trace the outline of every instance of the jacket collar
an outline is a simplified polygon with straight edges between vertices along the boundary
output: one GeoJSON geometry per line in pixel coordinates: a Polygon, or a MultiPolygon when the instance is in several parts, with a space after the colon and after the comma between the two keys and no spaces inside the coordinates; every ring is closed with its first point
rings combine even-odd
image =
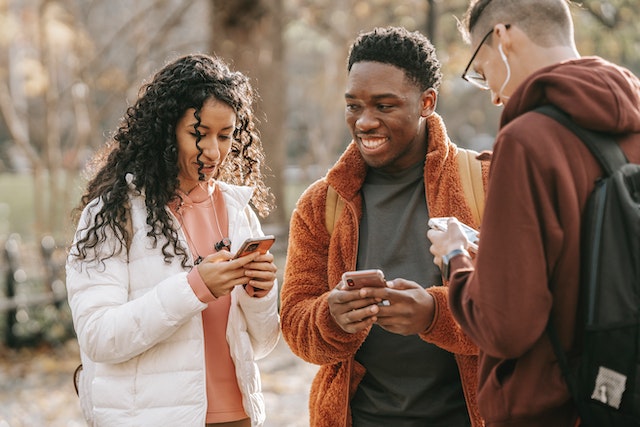
{"type": "MultiPolygon", "coordinates": [[[[352,140],[344,152],[326,175],[326,180],[336,191],[342,197],[346,200],[351,200],[358,194],[364,182],[368,168],[355,142],[352,140]]],[[[426,181],[437,181],[443,170],[448,157],[452,156],[458,148],[449,140],[443,119],[435,112],[426,119],[427,133],[427,151],[424,176],[426,181]]]]}

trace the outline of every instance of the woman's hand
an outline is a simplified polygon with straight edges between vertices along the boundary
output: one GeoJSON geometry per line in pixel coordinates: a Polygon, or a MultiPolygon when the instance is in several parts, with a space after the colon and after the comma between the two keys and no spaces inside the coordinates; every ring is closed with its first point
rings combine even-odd
{"type": "MultiPolygon", "coordinates": [[[[273,261],[274,261],[274,255],[268,252],[265,254],[261,254],[244,265],[244,274],[249,280],[246,284],[245,289],[249,295],[260,298],[266,296],[275,284],[277,268],[273,261]]],[[[244,259],[254,254],[239,259],[244,259]]]]}
{"type": "Polygon", "coordinates": [[[233,254],[226,250],[222,250],[208,256],[199,264],[196,267],[203,281],[212,294],[217,298],[230,294],[235,286],[246,284],[250,279],[245,273],[247,265],[251,263],[260,254],[254,253],[237,259],[233,259],[233,254]]]}

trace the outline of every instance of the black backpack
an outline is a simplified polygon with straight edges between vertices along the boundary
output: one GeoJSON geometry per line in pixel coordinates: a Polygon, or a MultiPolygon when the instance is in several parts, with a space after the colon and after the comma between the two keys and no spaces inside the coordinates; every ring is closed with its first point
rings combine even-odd
{"type": "Polygon", "coordinates": [[[570,392],[577,406],[583,426],[594,427],[625,426],[640,426],[640,165],[630,163],[612,137],[587,130],[577,125],[564,113],[552,106],[547,105],[534,110],[555,119],[576,134],[598,160],[604,171],[589,198],[583,214],[581,234],[580,323],[576,326],[582,329],[582,354],[568,362],[554,326],[550,320],[547,329],[570,392]]]}

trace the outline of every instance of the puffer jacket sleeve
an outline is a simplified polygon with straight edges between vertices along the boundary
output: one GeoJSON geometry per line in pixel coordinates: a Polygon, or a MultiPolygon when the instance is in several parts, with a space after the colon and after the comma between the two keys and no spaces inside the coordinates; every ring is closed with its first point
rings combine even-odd
{"type": "MultiPolygon", "coordinates": [[[[326,181],[320,180],[307,189],[300,198],[291,218],[287,259],[281,296],[282,334],[294,353],[307,362],[320,365],[331,364],[350,359],[369,333],[368,329],[356,334],[345,333],[334,321],[329,311],[328,296],[331,289],[339,283],[339,272],[350,268],[341,263],[352,257],[335,257],[336,262],[329,263],[329,238],[333,239],[332,248],[347,246],[351,248],[357,247],[356,235],[347,235],[335,232],[331,237],[326,229],[325,218],[325,209],[327,186],[326,181]]],[[[348,211],[343,217],[354,222],[348,211]]]]}
{"type": "MultiPolygon", "coordinates": [[[[248,295],[243,288],[237,286],[238,303],[242,309],[241,312],[245,319],[249,336],[254,354],[256,360],[263,358],[273,350],[279,340],[280,330],[280,320],[277,307],[278,299],[278,284],[277,280],[273,287],[267,295],[261,298],[254,298],[248,295]]],[[[264,235],[257,216],[253,210],[248,207],[245,209],[252,232],[252,236],[260,236],[264,235]]]]}
{"type": "Polygon", "coordinates": [[[248,295],[243,289],[239,288],[237,292],[239,305],[242,309],[241,312],[246,321],[248,334],[250,339],[253,350],[255,360],[258,360],[268,355],[275,347],[279,339],[279,318],[277,310],[278,283],[277,282],[268,294],[261,298],[254,298],[248,295]]]}
{"type": "MultiPolygon", "coordinates": [[[[187,281],[186,272],[171,275],[145,289],[132,293],[126,249],[110,257],[118,242],[112,230],[105,229],[106,241],[97,248],[98,256],[103,260],[96,262],[84,262],[78,259],[73,247],[67,260],[66,268],[68,297],[80,348],[93,362],[108,363],[117,363],[126,361],[142,353],[170,336],[183,324],[206,307],[195,295],[187,281]]],[[[96,202],[88,205],[82,213],[76,237],[92,224],[95,213],[101,206],[96,202]]],[[[161,256],[149,257],[148,271],[163,268],[164,261],[161,256]],[[157,265],[152,265],[152,258],[157,258],[157,265]]]]}

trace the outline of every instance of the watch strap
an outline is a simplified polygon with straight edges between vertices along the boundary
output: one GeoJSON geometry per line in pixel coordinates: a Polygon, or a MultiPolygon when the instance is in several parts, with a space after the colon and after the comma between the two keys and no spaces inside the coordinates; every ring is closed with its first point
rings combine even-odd
{"type": "Polygon", "coordinates": [[[449,280],[450,274],[450,260],[455,257],[459,255],[463,255],[469,257],[470,255],[466,250],[458,248],[451,251],[442,257],[442,274],[445,280],[449,280]]]}

